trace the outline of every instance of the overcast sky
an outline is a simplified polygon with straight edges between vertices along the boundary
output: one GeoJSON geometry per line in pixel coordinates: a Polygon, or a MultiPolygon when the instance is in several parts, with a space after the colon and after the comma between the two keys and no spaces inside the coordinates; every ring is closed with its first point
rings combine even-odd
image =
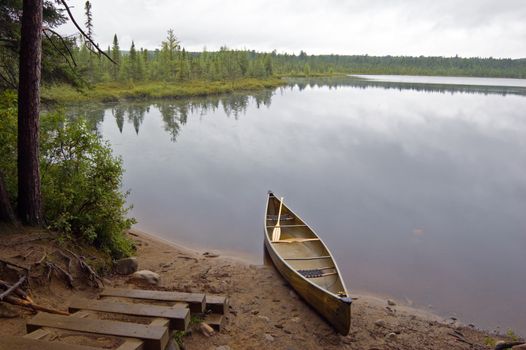
{"type": "MultiPolygon", "coordinates": [[[[110,44],[114,33],[118,36],[122,49],[129,49],[133,38],[137,47],[152,49],[159,47],[169,28],[173,28],[185,48],[195,51],[204,49],[213,50],[225,45],[231,48],[246,48],[261,51],[298,52],[303,49],[310,54],[334,53],[342,54],[397,55],[421,55],[501,57],[526,58],[526,0],[252,0],[92,0],[95,38],[104,49],[110,44]]],[[[84,0],[68,0],[78,21],[84,23],[84,0]]],[[[63,34],[71,34],[76,31],[70,23],[59,29],[63,34]]]]}

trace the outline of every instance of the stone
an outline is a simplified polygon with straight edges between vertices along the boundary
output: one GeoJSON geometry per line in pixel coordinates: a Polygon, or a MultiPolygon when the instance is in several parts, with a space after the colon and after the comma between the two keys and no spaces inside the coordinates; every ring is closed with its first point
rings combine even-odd
{"type": "Polygon", "coordinates": [[[199,325],[199,329],[203,335],[204,335],[207,337],[213,336],[215,332],[213,328],[209,325],[204,322],[201,322],[199,325]]]}
{"type": "Polygon", "coordinates": [[[203,255],[204,256],[208,258],[214,258],[219,257],[219,254],[208,252],[204,252],[203,255]]]}
{"type": "Polygon", "coordinates": [[[526,350],[526,342],[525,344],[517,345],[514,346],[510,349],[515,350],[526,350]]]}
{"type": "Polygon", "coordinates": [[[270,342],[274,341],[274,337],[273,336],[269,334],[265,334],[264,336],[265,340],[269,341],[270,342]]]}
{"type": "Polygon", "coordinates": [[[388,299],[387,302],[388,305],[391,306],[395,306],[396,304],[396,302],[391,299],[388,299]]]}
{"type": "Polygon", "coordinates": [[[160,277],[159,274],[153,272],[148,270],[140,270],[132,274],[132,279],[140,281],[144,281],[150,284],[155,285],[159,284],[160,277]]]}
{"type": "Polygon", "coordinates": [[[231,350],[231,347],[227,345],[220,345],[222,346],[218,346],[214,349],[217,350],[231,350]]]}
{"type": "Polygon", "coordinates": [[[137,258],[135,257],[128,257],[130,258],[126,258],[118,260],[114,262],[114,270],[117,274],[124,275],[129,275],[137,271],[138,269],[138,265],[137,258]]]}
{"type": "Polygon", "coordinates": [[[385,340],[392,341],[397,339],[397,334],[393,332],[389,333],[385,336],[385,340]]]}
{"type": "Polygon", "coordinates": [[[375,321],[375,325],[379,327],[386,327],[386,323],[385,320],[381,319],[379,319],[375,321]]]}
{"type": "Polygon", "coordinates": [[[259,315],[261,316],[257,316],[258,318],[263,320],[267,322],[270,322],[270,320],[267,316],[263,316],[259,315]]]}

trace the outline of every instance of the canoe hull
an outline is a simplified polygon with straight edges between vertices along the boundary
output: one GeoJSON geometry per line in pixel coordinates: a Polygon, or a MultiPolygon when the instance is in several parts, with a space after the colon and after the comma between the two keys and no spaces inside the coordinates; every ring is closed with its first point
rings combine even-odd
{"type": "Polygon", "coordinates": [[[340,334],[345,335],[349,334],[351,323],[351,303],[347,302],[336,296],[314,286],[287,265],[281,258],[273,248],[265,231],[265,247],[274,265],[278,271],[283,277],[292,287],[305,301],[334,327],[340,334]]]}

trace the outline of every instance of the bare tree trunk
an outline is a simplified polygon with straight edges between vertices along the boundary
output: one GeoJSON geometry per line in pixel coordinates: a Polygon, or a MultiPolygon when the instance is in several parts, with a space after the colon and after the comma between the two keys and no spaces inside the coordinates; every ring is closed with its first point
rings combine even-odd
{"type": "Polygon", "coordinates": [[[0,172],[0,222],[4,222],[13,223],[15,222],[15,217],[7,192],[3,178],[2,172],[0,172]]]}
{"type": "Polygon", "coordinates": [[[36,226],[42,223],[41,210],[41,199],[39,157],[39,123],[40,101],[40,88],[41,68],[43,0],[24,0],[21,31],[20,62],[18,99],[18,214],[23,223],[36,226]]]}

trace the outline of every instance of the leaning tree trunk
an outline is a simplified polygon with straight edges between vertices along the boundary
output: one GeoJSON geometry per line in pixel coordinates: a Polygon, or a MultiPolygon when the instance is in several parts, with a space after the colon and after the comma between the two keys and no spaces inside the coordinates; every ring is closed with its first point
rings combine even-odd
{"type": "Polygon", "coordinates": [[[40,172],[39,167],[39,123],[40,101],[40,88],[41,68],[43,0],[24,0],[21,31],[20,62],[18,101],[18,214],[23,223],[31,225],[38,225],[42,222],[41,211],[40,172]]]}
{"type": "Polygon", "coordinates": [[[9,198],[5,185],[2,172],[0,172],[0,222],[4,222],[13,223],[15,222],[15,217],[9,198]]]}

